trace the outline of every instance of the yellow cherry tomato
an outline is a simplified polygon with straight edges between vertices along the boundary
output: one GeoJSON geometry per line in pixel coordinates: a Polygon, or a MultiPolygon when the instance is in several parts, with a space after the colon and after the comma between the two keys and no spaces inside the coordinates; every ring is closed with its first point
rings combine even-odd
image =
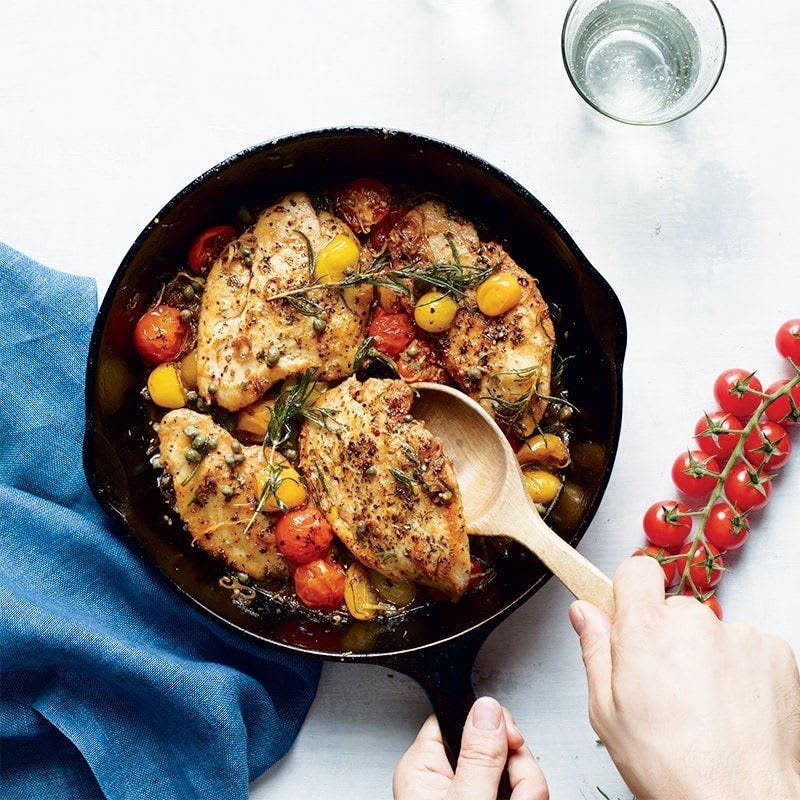
{"type": "Polygon", "coordinates": [[[348,567],[344,592],[344,597],[347,608],[351,615],[358,620],[365,621],[375,618],[380,611],[390,610],[385,604],[381,603],[378,595],[369,580],[366,569],[358,562],[354,562],[348,567]]]}
{"type": "Polygon", "coordinates": [[[261,507],[262,511],[273,512],[302,505],[307,500],[307,492],[298,472],[293,468],[283,463],[276,463],[258,472],[255,477],[256,502],[259,503],[264,492],[268,492],[261,507]]]}
{"type": "Polygon", "coordinates": [[[272,415],[273,399],[262,399],[239,411],[236,418],[236,431],[238,435],[243,435],[249,439],[260,441],[264,439],[272,415]]]}
{"type": "Polygon", "coordinates": [[[477,287],[476,294],[476,301],[481,312],[487,316],[494,317],[507,313],[520,302],[522,295],[522,288],[514,276],[506,273],[497,273],[486,280],[477,287]]]}
{"type": "Polygon", "coordinates": [[[338,234],[325,245],[317,255],[314,271],[315,277],[323,283],[331,283],[340,281],[345,277],[347,269],[354,269],[358,262],[360,250],[358,244],[349,236],[342,234],[338,234]]]}
{"type": "Polygon", "coordinates": [[[553,501],[557,495],[561,487],[561,482],[557,476],[542,470],[525,470],[523,473],[523,479],[526,490],[531,500],[536,503],[546,505],[553,501]]]}
{"type": "Polygon", "coordinates": [[[180,366],[180,375],[181,381],[185,388],[193,390],[197,388],[197,351],[193,350],[182,359],[180,366]]]}
{"type": "Polygon", "coordinates": [[[158,365],[150,374],[147,381],[148,391],[153,402],[160,407],[171,409],[182,408],[185,404],[185,391],[180,379],[176,365],[172,363],[158,365]]]}
{"type": "Polygon", "coordinates": [[[559,437],[553,434],[539,434],[529,437],[522,445],[517,453],[517,459],[520,465],[535,463],[545,467],[560,468],[566,467],[570,461],[569,451],[564,441],[559,437]]]}
{"type": "Polygon", "coordinates": [[[414,315],[416,323],[420,328],[430,332],[443,332],[451,327],[455,318],[458,308],[456,301],[451,297],[440,292],[431,291],[421,296],[415,306],[414,315]]]}

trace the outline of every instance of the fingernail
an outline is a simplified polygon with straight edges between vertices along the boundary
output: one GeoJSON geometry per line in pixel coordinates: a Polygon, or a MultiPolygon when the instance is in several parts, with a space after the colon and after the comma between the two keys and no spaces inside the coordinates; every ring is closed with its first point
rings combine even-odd
{"type": "Polygon", "coordinates": [[[572,604],[569,609],[569,619],[576,633],[580,636],[585,626],[585,617],[577,604],[572,604]]]}
{"type": "Polygon", "coordinates": [[[472,711],[472,721],[475,728],[486,731],[493,731],[498,729],[502,721],[502,708],[498,702],[492,698],[488,697],[484,697],[477,700],[472,711]]]}

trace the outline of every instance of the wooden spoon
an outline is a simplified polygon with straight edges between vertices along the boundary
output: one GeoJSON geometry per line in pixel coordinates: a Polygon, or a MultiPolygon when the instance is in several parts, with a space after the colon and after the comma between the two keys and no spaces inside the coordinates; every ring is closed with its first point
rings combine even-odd
{"type": "Polygon", "coordinates": [[[461,492],[468,532],[473,535],[510,537],[526,547],[540,559],[577,599],[589,601],[612,617],[614,612],[613,589],[609,578],[544,523],[524,486],[520,467],[508,441],[486,410],[464,393],[449,387],[433,383],[418,383],[413,386],[420,392],[414,407],[414,416],[424,421],[431,432],[442,442],[445,453],[452,461],[461,492]]]}

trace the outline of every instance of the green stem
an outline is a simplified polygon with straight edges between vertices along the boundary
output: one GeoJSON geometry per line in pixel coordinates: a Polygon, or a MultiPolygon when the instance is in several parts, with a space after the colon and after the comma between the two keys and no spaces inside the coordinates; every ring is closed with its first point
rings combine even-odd
{"type": "MultiPolygon", "coordinates": [[[[700,517],[700,522],[692,541],[692,545],[679,583],[675,593],[680,594],[688,581],[696,594],[697,591],[691,580],[690,573],[694,553],[699,545],[703,542],[705,527],[709,516],[714,506],[723,494],[724,483],[738,461],[748,461],[744,456],[745,442],[750,433],[755,429],[768,406],[781,396],[789,394],[792,389],[800,383],[800,370],[796,375],[778,390],[769,395],[758,392],[751,392],[764,398],[739,434],[739,440],[724,467],[720,472],[715,486],[706,504],[700,512],[691,512],[700,517]]],[[[788,358],[792,367],[797,371],[797,366],[788,358]]],[[[722,498],[729,506],[733,507],[728,499],[722,498]]]]}

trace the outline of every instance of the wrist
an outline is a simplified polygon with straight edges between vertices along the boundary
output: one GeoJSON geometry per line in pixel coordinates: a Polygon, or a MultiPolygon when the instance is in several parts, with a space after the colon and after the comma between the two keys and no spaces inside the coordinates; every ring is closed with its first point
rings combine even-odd
{"type": "MultiPolygon", "coordinates": [[[[791,768],[781,771],[769,771],[759,775],[746,777],[742,775],[735,786],[698,787],[699,791],[687,796],[685,800],[753,800],[753,798],[769,798],[769,800],[800,800],[800,774],[791,768]]],[[[673,794],[669,800],[676,800],[673,794]]]]}

